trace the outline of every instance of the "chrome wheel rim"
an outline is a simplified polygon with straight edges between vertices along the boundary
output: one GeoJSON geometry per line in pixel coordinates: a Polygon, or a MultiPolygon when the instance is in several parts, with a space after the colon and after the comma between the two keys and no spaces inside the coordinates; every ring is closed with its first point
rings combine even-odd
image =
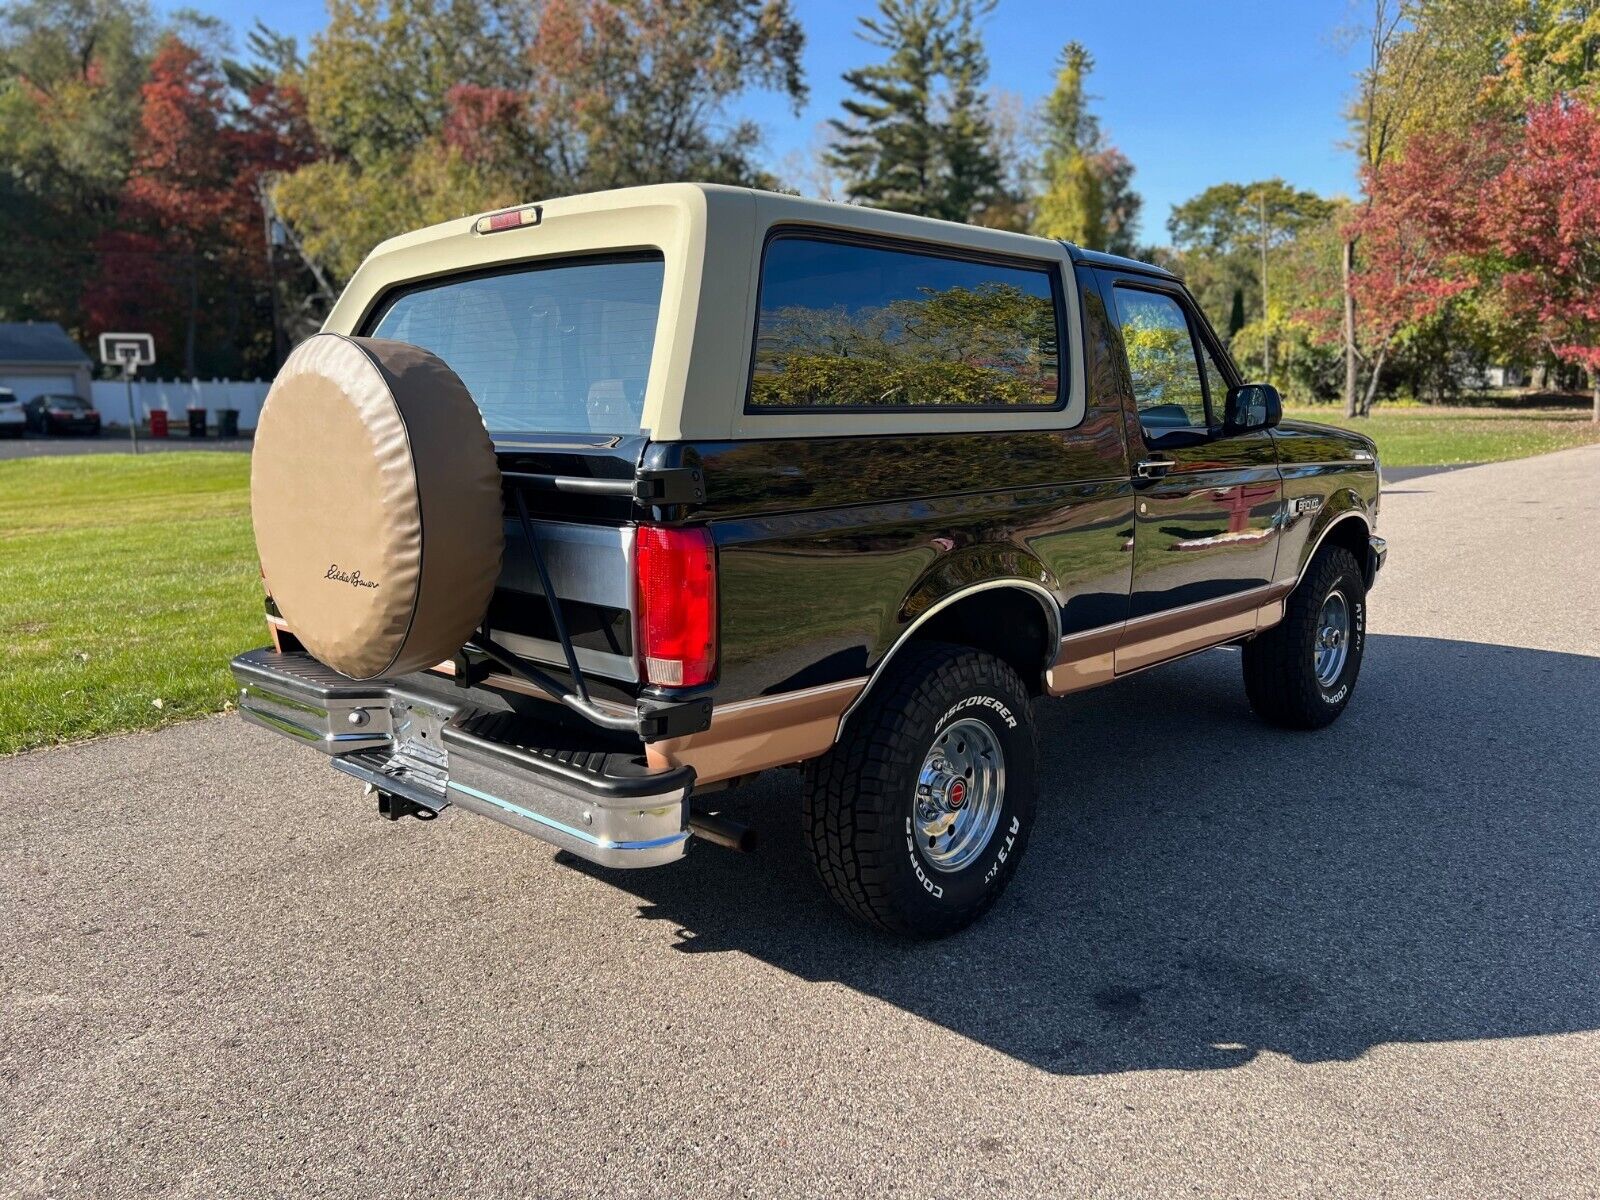
{"type": "Polygon", "coordinates": [[[1335,588],[1324,600],[1318,617],[1312,651],[1314,670],[1319,684],[1326,688],[1332,686],[1342,674],[1348,655],[1351,632],[1351,610],[1349,602],[1341,590],[1335,588]]]}
{"type": "Polygon", "coordinates": [[[942,731],[931,746],[919,774],[913,820],[914,834],[921,857],[936,871],[955,872],[966,868],[984,852],[999,823],[1004,795],[1004,756],[996,733],[981,719],[964,717],[942,731]]]}

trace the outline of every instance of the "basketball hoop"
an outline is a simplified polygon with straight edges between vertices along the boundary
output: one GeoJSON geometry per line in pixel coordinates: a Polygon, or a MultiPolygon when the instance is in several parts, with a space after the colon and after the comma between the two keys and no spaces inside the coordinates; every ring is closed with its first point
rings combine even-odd
{"type": "Polygon", "coordinates": [[[130,439],[134,454],[138,453],[137,418],[132,387],[133,378],[140,366],[152,365],[155,360],[153,335],[147,333],[101,333],[99,340],[101,361],[108,366],[119,366],[122,371],[127,393],[130,439]]]}

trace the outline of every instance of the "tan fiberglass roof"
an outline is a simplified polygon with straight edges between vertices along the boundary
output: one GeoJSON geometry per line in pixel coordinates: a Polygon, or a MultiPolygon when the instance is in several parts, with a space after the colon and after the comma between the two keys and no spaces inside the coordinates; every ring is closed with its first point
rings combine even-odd
{"type": "Polygon", "coordinates": [[[388,239],[371,251],[323,325],[328,332],[355,333],[382,296],[400,284],[528,260],[584,253],[657,249],[665,259],[661,313],[644,402],[643,424],[657,440],[712,439],[999,428],[1062,428],[1077,423],[1084,409],[1076,288],[1067,287],[1071,397],[1064,411],[886,413],[857,411],[833,413],[744,412],[761,250],[767,231],[776,226],[848,231],[943,247],[1024,258],[1069,268],[1069,248],[1047,239],[861,207],[725,186],[686,183],[656,185],[540,201],[540,223],[487,234],[475,232],[476,214],[388,239]]]}

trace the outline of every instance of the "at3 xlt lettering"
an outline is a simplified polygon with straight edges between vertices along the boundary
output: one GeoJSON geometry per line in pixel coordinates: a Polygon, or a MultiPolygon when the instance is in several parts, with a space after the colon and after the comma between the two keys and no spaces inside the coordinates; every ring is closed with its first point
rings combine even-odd
{"type": "Polygon", "coordinates": [[[1291,730],[1326,727],[1350,701],[1362,663],[1367,594],[1383,562],[1376,448],[1360,435],[1283,419],[1276,390],[1244,379],[1180,280],[1158,267],[1017,234],[728,187],[674,184],[572,197],[454,221],[387,241],[367,257],[319,333],[292,353],[264,405],[253,456],[252,500],[272,644],[233,660],[243,718],[327,754],[337,770],[376,789],[381,815],[432,817],[453,805],[510,825],[591,862],[621,868],[670,864],[697,838],[745,850],[752,836],[723,809],[725,791],[770,768],[799,767],[804,838],[824,887],[852,917],[901,935],[938,936],[964,927],[996,902],[1020,864],[1040,797],[1035,705],[1217,645],[1240,644],[1246,695],[1262,719],[1291,730]]]}

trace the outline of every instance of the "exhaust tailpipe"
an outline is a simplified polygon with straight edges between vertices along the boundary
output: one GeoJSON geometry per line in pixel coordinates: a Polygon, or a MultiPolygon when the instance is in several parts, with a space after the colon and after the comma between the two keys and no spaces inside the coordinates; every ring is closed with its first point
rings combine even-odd
{"type": "Polygon", "coordinates": [[[741,853],[750,853],[757,847],[757,833],[748,826],[721,816],[699,811],[691,810],[688,822],[689,830],[694,836],[741,853]]]}

